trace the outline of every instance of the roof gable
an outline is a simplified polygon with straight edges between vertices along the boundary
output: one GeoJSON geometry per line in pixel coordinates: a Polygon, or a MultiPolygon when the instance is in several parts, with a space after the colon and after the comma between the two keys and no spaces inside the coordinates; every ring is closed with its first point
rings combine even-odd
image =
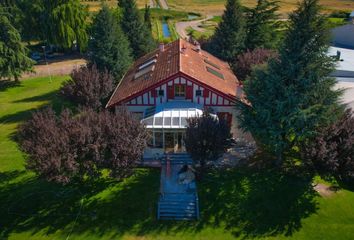
{"type": "Polygon", "coordinates": [[[202,50],[197,46],[181,39],[174,42],[164,45],[163,50],[158,49],[137,60],[131,67],[122,79],[112,96],[107,105],[109,107],[120,103],[127,99],[144,91],[180,73],[184,74],[230,97],[236,97],[236,88],[240,85],[238,80],[231,70],[228,64],[208,53],[202,50]],[[207,67],[212,69],[208,71],[207,67]]]}

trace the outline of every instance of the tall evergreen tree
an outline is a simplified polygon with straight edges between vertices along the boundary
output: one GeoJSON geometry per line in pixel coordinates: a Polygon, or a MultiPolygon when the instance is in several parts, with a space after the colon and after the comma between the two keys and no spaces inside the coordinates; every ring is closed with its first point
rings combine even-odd
{"type": "Polygon", "coordinates": [[[27,55],[28,51],[22,42],[19,32],[16,30],[7,17],[8,13],[6,13],[0,9],[0,78],[14,78],[17,82],[22,73],[27,71],[31,71],[34,63],[27,55]]]}
{"type": "Polygon", "coordinates": [[[87,21],[88,11],[87,7],[82,5],[79,0],[45,0],[44,3],[43,20],[45,21],[44,32],[45,33],[44,38],[50,43],[55,44],[64,48],[71,48],[75,42],[76,42],[80,50],[86,49],[88,40],[87,27],[87,21]]]}
{"type": "Polygon", "coordinates": [[[152,28],[151,18],[150,5],[149,7],[146,3],[145,7],[144,16],[144,22],[147,27],[151,30],[152,28]]]}
{"type": "Polygon", "coordinates": [[[327,125],[335,120],[338,97],[341,92],[331,90],[336,81],[329,77],[334,68],[333,59],[327,56],[329,36],[324,17],[320,13],[320,7],[317,0],[304,0],[295,12],[290,15],[290,26],[284,44],[279,53],[279,59],[270,61],[267,69],[257,69],[245,84],[245,92],[251,106],[240,105],[242,113],[240,117],[241,126],[246,130],[250,131],[262,146],[277,155],[277,165],[282,163],[286,154],[291,153],[292,149],[316,134],[318,127],[327,125]]]}
{"type": "Polygon", "coordinates": [[[271,0],[258,0],[255,8],[247,9],[247,22],[246,26],[247,30],[247,35],[245,43],[247,49],[252,50],[256,48],[264,48],[269,49],[274,48],[277,42],[277,33],[276,29],[277,25],[276,22],[277,16],[276,12],[279,8],[278,2],[271,0]]]}
{"type": "Polygon", "coordinates": [[[138,9],[136,5],[136,0],[119,0],[118,6],[122,9],[122,14],[123,12],[121,23],[122,28],[129,40],[135,58],[138,58],[154,49],[156,45],[152,37],[151,31],[146,27],[138,9]]]}
{"type": "Polygon", "coordinates": [[[245,40],[246,36],[245,27],[245,17],[243,13],[242,7],[239,0],[228,0],[226,6],[222,19],[219,25],[216,29],[215,33],[211,40],[209,48],[212,53],[222,59],[232,63],[237,55],[243,51],[245,47],[245,40]]]}
{"type": "Polygon", "coordinates": [[[117,22],[113,14],[110,10],[107,5],[103,5],[102,8],[95,18],[93,22],[92,31],[92,38],[89,43],[90,59],[91,64],[96,63],[97,67],[102,71],[106,69],[112,73],[117,80],[121,78],[129,66],[132,62],[131,51],[129,43],[120,26],[117,22]]]}

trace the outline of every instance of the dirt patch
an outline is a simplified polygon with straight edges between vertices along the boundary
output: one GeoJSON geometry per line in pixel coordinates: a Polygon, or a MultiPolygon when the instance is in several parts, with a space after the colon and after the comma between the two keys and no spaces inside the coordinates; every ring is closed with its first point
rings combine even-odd
{"type": "Polygon", "coordinates": [[[23,79],[34,77],[43,77],[51,75],[51,76],[60,75],[67,75],[71,73],[73,69],[77,69],[81,66],[86,64],[86,60],[82,58],[78,57],[79,58],[69,59],[60,59],[57,61],[53,61],[48,63],[48,66],[44,63],[39,64],[34,66],[34,73],[27,73],[22,76],[22,80],[23,79]]]}
{"type": "Polygon", "coordinates": [[[317,183],[319,184],[314,185],[314,190],[319,193],[322,197],[330,197],[335,194],[339,191],[339,188],[334,186],[329,186],[321,183],[317,183]]]}

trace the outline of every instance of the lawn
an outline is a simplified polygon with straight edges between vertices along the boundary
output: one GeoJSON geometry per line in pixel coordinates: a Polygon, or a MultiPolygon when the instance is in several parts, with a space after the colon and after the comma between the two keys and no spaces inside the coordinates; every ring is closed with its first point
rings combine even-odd
{"type": "Polygon", "coordinates": [[[51,83],[48,78],[38,78],[25,80],[19,85],[0,85],[0,239],[44,239],[124,239],[129,240],[168,239],[238,239],[251,238],[274,239],[354,239],[354,193],[343,189],[327,198],[320,197],[312,188],[311,181],[293,176],[283,176],[273,170],[260,170],[243,168],[211,172],[198,184],[201,212],[201,220],[194,222],[158,222],[155,217],[159,185],[159,170],[138,169],[133,176],[121,182],[105,178],[62,186],[41,180],[24,168],[24,159],[15,142],[16,125],[30,116],[32,111],[50,103],[58,110],[69,104],[58,96],[57,91],[63,81],[69,77],[54,77],[51,83]]]}
{"type": "MultiPolygon", "coordinates": [[[[166,0],[171,8],[179,10],[187,9],[190,11],[200,12],[207,15],[209,14],[214,15],[220,15],[223,11],[226,0],[166,0]]],[[[354,2],[351,0],[320,0],[320,3],[324,6],[324,10],[327,12],[337,10],[345,10],[350,11],[354,9],[354,2]]],[[[295,9],[297,4],[298,0],[280,0],[280,7],[281,5],[280,11],[283,15],[287,15],[287,14],[295,9]]],[[[240,0],[244,5],[250,7],[255,5],[256,0],[240,0]]]]}

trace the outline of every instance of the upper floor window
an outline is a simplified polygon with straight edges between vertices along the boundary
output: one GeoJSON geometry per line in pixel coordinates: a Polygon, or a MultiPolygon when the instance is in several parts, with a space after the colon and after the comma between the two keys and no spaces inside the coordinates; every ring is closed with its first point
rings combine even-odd
{"type": "Polygon", "coordinates": [[[163,97],[164,95],[164,90],[158,90],[158,95],[159,97],[163,97]]]}
{"type": "Polygon", "coordinates": [[[186,86],[184,85],[175,85],[175,97],[186,97],[186,86]]]}
{"type": "Polygon", "coordinates": [[[202,91],[200,90],[196,90],[196,96],[202,96],[202,91]]]}

